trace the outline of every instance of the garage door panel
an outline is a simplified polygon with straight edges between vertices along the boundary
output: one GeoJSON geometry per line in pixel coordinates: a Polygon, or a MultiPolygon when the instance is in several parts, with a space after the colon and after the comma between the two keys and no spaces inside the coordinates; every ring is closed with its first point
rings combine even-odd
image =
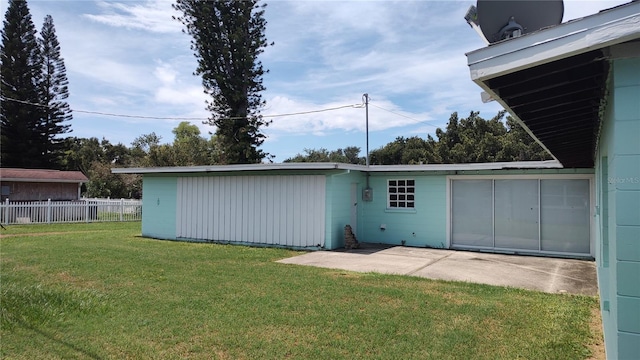
{"type": "Polygon", "coordinates": [[[452,238],[455,245],[486,247],[493,247],[493,212],[488,210],[492,208],[492,180],[455,180],[452,192],[452,238]]]}
{"type": "Polygon", "coordinates": [[[325,177],[320,175],[299,175],[295,176],[232,176],[186,177],[178,179],[178,194],[177,238],[281,245],[296,247],[304,247],[324,244],[325,201],[325,177]]]}
{"type": "Polygon", "coordinates": [[[539,239],[538,234],[539,230],[538,219],[539,214],[538,197],[538,180],[533,179],[529,180],[512,180],[495,180],[495,188],[494,192],[495,196],[494,212],[495,220],[495,248],[501,248],[535,250],[539,250],[539,239]]]}
{"type": "Polygon", "coordinates": [[[451,247],[474,248],[514,251],[520,250],[530,252],[578,254],[591,254],[590,179],[568,179],[554,178],[531,179],[452,179],[451,184],[451,247]]]}
{"type": "Polygon", "coordinates": [[[541,219],[542,223],[541,230],[541,243],[542,249],[548,251],[571,252],[580,253],[589,252],[589,244],[582,240],[589,237],[590,214],[589,201],[589,180],[541,180],[541,219]]]}

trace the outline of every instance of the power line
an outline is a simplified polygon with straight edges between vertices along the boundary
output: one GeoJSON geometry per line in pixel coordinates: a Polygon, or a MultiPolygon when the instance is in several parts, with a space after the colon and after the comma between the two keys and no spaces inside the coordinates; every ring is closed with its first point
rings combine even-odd
{"type": "MultiPolygon", "coordinates": [[[[193,120],[205,121],[209,120],[208,118],[192,117],[170,117],[150,116],[119,114],[95,111],[72,109],[73,112],[91,114],[105,116],[129,118],[163,120],[178,120],[195,121],[193,120]]],[[[352,104],[350,105],[346,105],[328,108],[300,112],[268,115],[262,115],[263,118],[272,118],[293,116],[332,111],[347,108],[362,108],[364,104],[352,104]]],[[[11,98],[2,97],[3,100],[16,102],[28,105],[49,108],[51,107],[49,105],[39,104],[11,98]]],[[[239,120],[247,118],[245,117],[229,117],[220,119],[221,120],[239,120]]]]}
{"type": "Polygon", "coordinates": [[[379,109],[386,111],[395,115],[403,117],[414,121],[420,123],[437,128],[437,126],[432,124],[425,121],[420,120],[407,116],[403,114],[398,113],[391,110],[386,109],[371,103],[368,104],[379,109]]]}

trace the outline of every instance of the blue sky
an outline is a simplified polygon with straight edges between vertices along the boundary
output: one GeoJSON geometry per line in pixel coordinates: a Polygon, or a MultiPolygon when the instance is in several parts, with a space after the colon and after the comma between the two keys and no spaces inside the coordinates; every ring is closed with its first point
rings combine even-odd
{"type": "MultiPolygon", "coordinates": [[[[501,109],[498,103],[481,103],[480,90],[470,79],[465,53],[486,45],[463,18],[472,1],[266,1],[267,40],[275,42],[260,58],[268,73],[264,78],[266,106],[262,115],[287,114],[325,109],[362,103],[362,94],[369,93],[369,149],[376,149],[401,136],[425,136],[444,126],[454,110],[464,118],[472,111],[480,111],[482,117],[489,118],[501,109]]],[[[131,1],[56,1],[28,0],[35,28],[40,29],[45,15],[52,14],[70,82],[69,105],[76,110],[72,123],[72,136],[107,138],[110,142],[129,145],[136,137],[153,132],[161,136],[163,142],[173,142],[172,130],[182,120],[158,120],[108,116],[78,112],[83,111],[155,117],[207,119],[209,113],[204,109],[207,96],[203,93],[200,78],[193,75],[197,62],[190,48],[190,37],[182,32],[182,25],[171,17],[176,14],[167,0],[131,1]]],[[[344,108],[339,110],[292,116],[271,118],[274,122],[263,131],[268,137],[262,147],[280,162],[308,148],[326,148],[330,150],[356,145],[365,150],[365,110],[361,108],[344,108]]],[[[582,17],[628,1],[565,0],[564,21],[582,17]]],[[[216,130],[198,120],[189,120],[205,133],[216,130]]],[[[0,0],[3,19],[8,1],[0,0]]]]}

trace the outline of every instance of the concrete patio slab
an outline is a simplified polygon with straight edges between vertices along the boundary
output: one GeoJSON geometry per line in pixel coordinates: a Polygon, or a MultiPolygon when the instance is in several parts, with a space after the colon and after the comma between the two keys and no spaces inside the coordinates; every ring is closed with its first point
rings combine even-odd
{"type": "Polygon", "coordinates": [[[338,251],[317,251],[277,261],[280,263],[312,266],[360,272],[372,272],[423,277],[433,279],[461,281],[534,290],[550,293],[568,293],[595,296],[597,291],[596,267],[594,261],[530,256],[510,255],[463,251],[415,248],[397,246],[386,248],[377,248],[366,247],[361,249],[338,251]]]}

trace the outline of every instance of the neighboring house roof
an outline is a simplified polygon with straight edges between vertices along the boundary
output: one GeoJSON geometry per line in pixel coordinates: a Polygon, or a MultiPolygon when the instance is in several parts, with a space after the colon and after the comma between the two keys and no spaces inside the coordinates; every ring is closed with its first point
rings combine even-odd
{"type": "Polygon", "coordinates": [[[549,161],[498,162],[490,163],[444,164],[408,165],[373,165],[369,166],[338,163],[292,163],[258,164],[218,165],[200,166],[170,167],[138,168],[113,168],[111,173],[122,174],[184,173],[230,172],[279,170],[306,171],[353,170],[368,172],[409,172],[416,171],[420,172],[431,171],[450,171],[483,170],[524,169],[553,169],[562,168],[561,164],[554,160],[549,161]]]}
{"type": "Polygon", "coordinates": [[[83,183],[88,182],[88,178],[80,171],[63,171],[57,170],[35,169],[9,168],[0,168],[0,180],[4,181],[25,182],[39,182],[72,183],[83,183]]]}
{"type": "Polygon", "coordinates": [[[635,1],[582,18],[518,37],[499,42],[467,54],[472,79],[510,112],[542,146],[566,167],[593,167],[595,151],[606,94],[609,71],[609,62],[612,57],[638,54],[640,35],[640,1],[635,1]]]}

